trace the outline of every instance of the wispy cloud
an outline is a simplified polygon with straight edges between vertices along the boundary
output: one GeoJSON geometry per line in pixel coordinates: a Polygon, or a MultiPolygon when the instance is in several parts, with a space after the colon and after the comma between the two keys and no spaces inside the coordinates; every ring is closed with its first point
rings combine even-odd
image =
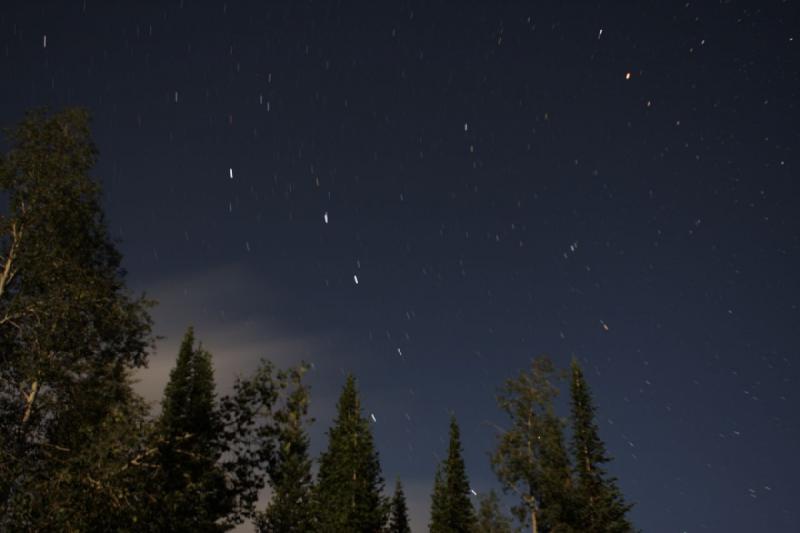
{"type": "Polygon", "coordinates": [[[189,326],[194,326],[196,338],[212,353],[218,390],[223,393],[229,390],[236,376],[248,373],[253,370],[261,358],[269,359],[279,366],[287,366],[311,359],[320,348],[321,342],[312,334],[297,331],[274,316],[259,309],[258,302],[272,302],[277,295],[249,270],[235,265],[198,272],[182,278],[162,280],[149,287],[146,293],[160,303],[153,311],[156,334],[162,336],[150,358],[148,368],[136,372],[137,389],[148,401],[156,402],[161,396],[176,358],[183,335],[189,326]]]}

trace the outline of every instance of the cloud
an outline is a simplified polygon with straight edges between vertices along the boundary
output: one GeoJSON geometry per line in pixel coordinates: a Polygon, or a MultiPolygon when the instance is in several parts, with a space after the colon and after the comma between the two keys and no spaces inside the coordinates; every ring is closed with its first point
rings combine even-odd
{"type": "Polygon", "coordinates": [[[312,358],[320,349],[322,343],[313,335],[295,329],[268,311],[275,308],[280,296],[249,270],[238,266],[226,266],[195,273],[187,277],[163,280],[153,284],[147,290],[147,294],[159,302],[153,313],[155,334],[162,336],[150,358],[148,367],[135,373],[137,391],[149,401],[156,402],[160,399],[175,361],[182,338],[190,325],[194,327],[195,337],[213,356],[218,392],[225,393],[230,389],[237,375],[247,374],[255,368],[261,358],[269,359],[281,368],[312,358]],[[264,301],[272,304],[263,306],[267,311],[258,308],[264,301]]]}

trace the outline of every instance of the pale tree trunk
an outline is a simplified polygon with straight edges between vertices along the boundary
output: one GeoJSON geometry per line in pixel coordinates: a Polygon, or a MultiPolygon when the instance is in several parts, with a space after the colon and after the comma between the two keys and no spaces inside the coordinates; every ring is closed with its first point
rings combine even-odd
{"type": "Polygon", "coordinates": [[[0,297],[2,297],[7,286],[9,285],[15,274],[14,263],[22,234],[22,229],[17,227],[16,223],[13,223],[11,227],[11,243],[8,254],[5,258],[4,264],[0,273],[0,297]]]}
{"type": "Polygon", "coordinates": [[[26,397],[24,413],[22,419],[22,425],[26,424],[31,415],[33,404],[39,391],[39,384],[38,380],[34,380],[31,385],[30,391],[26,397]]]}
{"type": "Polygon", "coordinates": [[[534,533],[538,533],[538,527],[536,513],[535,509],[531,509],[531,532],[534,533]]]}

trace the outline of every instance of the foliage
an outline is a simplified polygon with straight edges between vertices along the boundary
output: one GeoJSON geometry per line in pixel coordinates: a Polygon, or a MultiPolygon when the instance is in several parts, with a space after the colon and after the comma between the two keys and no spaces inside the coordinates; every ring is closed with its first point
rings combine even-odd
{"type": "Polygon", "coordinates": [[[595,410],[590,391],[577,360],[573,359],[571,366],[571,418],[573,430],[571,449],[575,459],[576,497],[578,504],[578,517],[581,530],[589,532],[628,532],[634,530],[625,515],[632,506],[625,503],[614,478],[608,475],[603,465],[611,461],[599,436],[599,429],[595,421],[595,410]]]}
{"type": "Polygon", "coordinates": [[[463,459],[459,428],[454,416],[451,416],[449,430],[449,440],[448,455],[438,470],[438,483],[435,488],[432,500],[430,531],[437,533],[456,533],[471,532],[475,525],[475,514],[470,498],[470,488],[463,459]]]}
{"type": "Polygon", "coordinates": [[[393,495],[390,506],[390,513],[389,524],[387,529],[387,533],[411,533],[410,524],[407,506],[404,493],[400,479],[398,478],[395,485],[394,495],[393,495]]]}
{"type": "Polygon", "coordinates": [[[279,373],[279,381],[281,389],[290,389],[283,406],[275,412],[274,418],[276,427],[277,449],[269,469],[269,485],[271,489],[271,498],[266,510],[257,516],[257,527],[261,532],[302,533],[314,531],[314,520],[312,502],[312,489],[313,483],[309,453],[310,442],[305,427],[311,421],[307,419],[309,401],[309,389],[302,382],[302,378],[307,369],[306,365],[286,372],[279,373]]]}
{"type": "Polygon", "coordinates": [[[377,452],[374,448],[369,422],[361,416],[361,409],[354,376],[349,374],[337,405],[337,417],[328,433],[329,441],[327,449],[321,456],[315,499],[320,531],[353,532],[378,532],[383,528],[386,517],[386,507],[382,497],[383,481],[377,452]]]}
{"type": "Polygon", "coordinates": [[[255,504],[258,499],[258,493],[265,485],[270,472],[270,468],[275,462],[275,408],[279,398],[281,388],[274,364],[263,359],[250,377],[237,377],[233,393],[222,398],[220,406],[225,446],[221,465],[225,472],[228,485],[233,501],[233,506],[227,522],[235,525],[246,518],[255,518],[255,504]]]}
{"type": "Polygon", "coordinates": [[[219,522],[231,513],[232,499],[226,485],[224,473],[218,464],[224,448],[221,420],[217,409],[211,355],[200,346],[195,348],[193,328],[189,328],[183,340],[176,363],[166,387],[156,433],[155,453],[151,463],[156,467],[149,489],[150,494],[158,496],[146,520],[149,529],[167,531],[222,531],[226,527],[219,522]]]}
{"type": "Polygon", "coordinates": [[[519,499],[519,504],[513,508],[514,513],[524,526],[530,520],[533,531],[570,531],[572,520],[570,514],[571,483],[568,460],[564,450],[562,424],[555,416],[552,403],[559,391],[552,382],[556,370],[549,358],[540,357],[533,360],[529,371],[523,371],[515,378],[507,380],[497,399],[500,407],[510,418],[511,426],[499,435],[497,446],[492,456],[492,465],[505,490],[514,492],[519,499]]]}
{"type": "Polygon", "coordinates": [[[500,499],[495,491],[493,489],[488,493],[482,494],[479,498],[479,502],[475,533],[511,533],[514,531],[511,518],[504,513],[500,505],[500,499]]]}
{"type": "Polygon", "coordinates": [[[96,160],[96,150],[90,138],[88,113],[71,108],[59,114],[31,113],[7,135],[12,148],[0,159],[0,184],[9,210],[0,217],[0,426],[0,528],[21,531],[35,529],[101,529],[94,520],[103,508],[105,520],[117,515],[136,499],[125,485],[128,467],[143,421],[144,409],[130,388],[129,370],[144,364],[153,339],[148,309],[153,303],[143,297],[133,298],[125,288],[121,257],[107,233],[100,202],[100,186],[88,176],[96,160]]]}

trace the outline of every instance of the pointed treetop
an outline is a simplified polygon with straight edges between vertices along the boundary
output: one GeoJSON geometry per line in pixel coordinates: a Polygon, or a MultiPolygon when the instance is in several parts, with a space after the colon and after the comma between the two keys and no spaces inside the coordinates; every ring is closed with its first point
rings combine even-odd
{"type": "Polygon", "coordinates": [[[409,533],[411,532],[407,506],[400,478],[398,477],[396,481],[394,493],[391,503],[389,527],[388,528],[388,533],[409,533]]]}

